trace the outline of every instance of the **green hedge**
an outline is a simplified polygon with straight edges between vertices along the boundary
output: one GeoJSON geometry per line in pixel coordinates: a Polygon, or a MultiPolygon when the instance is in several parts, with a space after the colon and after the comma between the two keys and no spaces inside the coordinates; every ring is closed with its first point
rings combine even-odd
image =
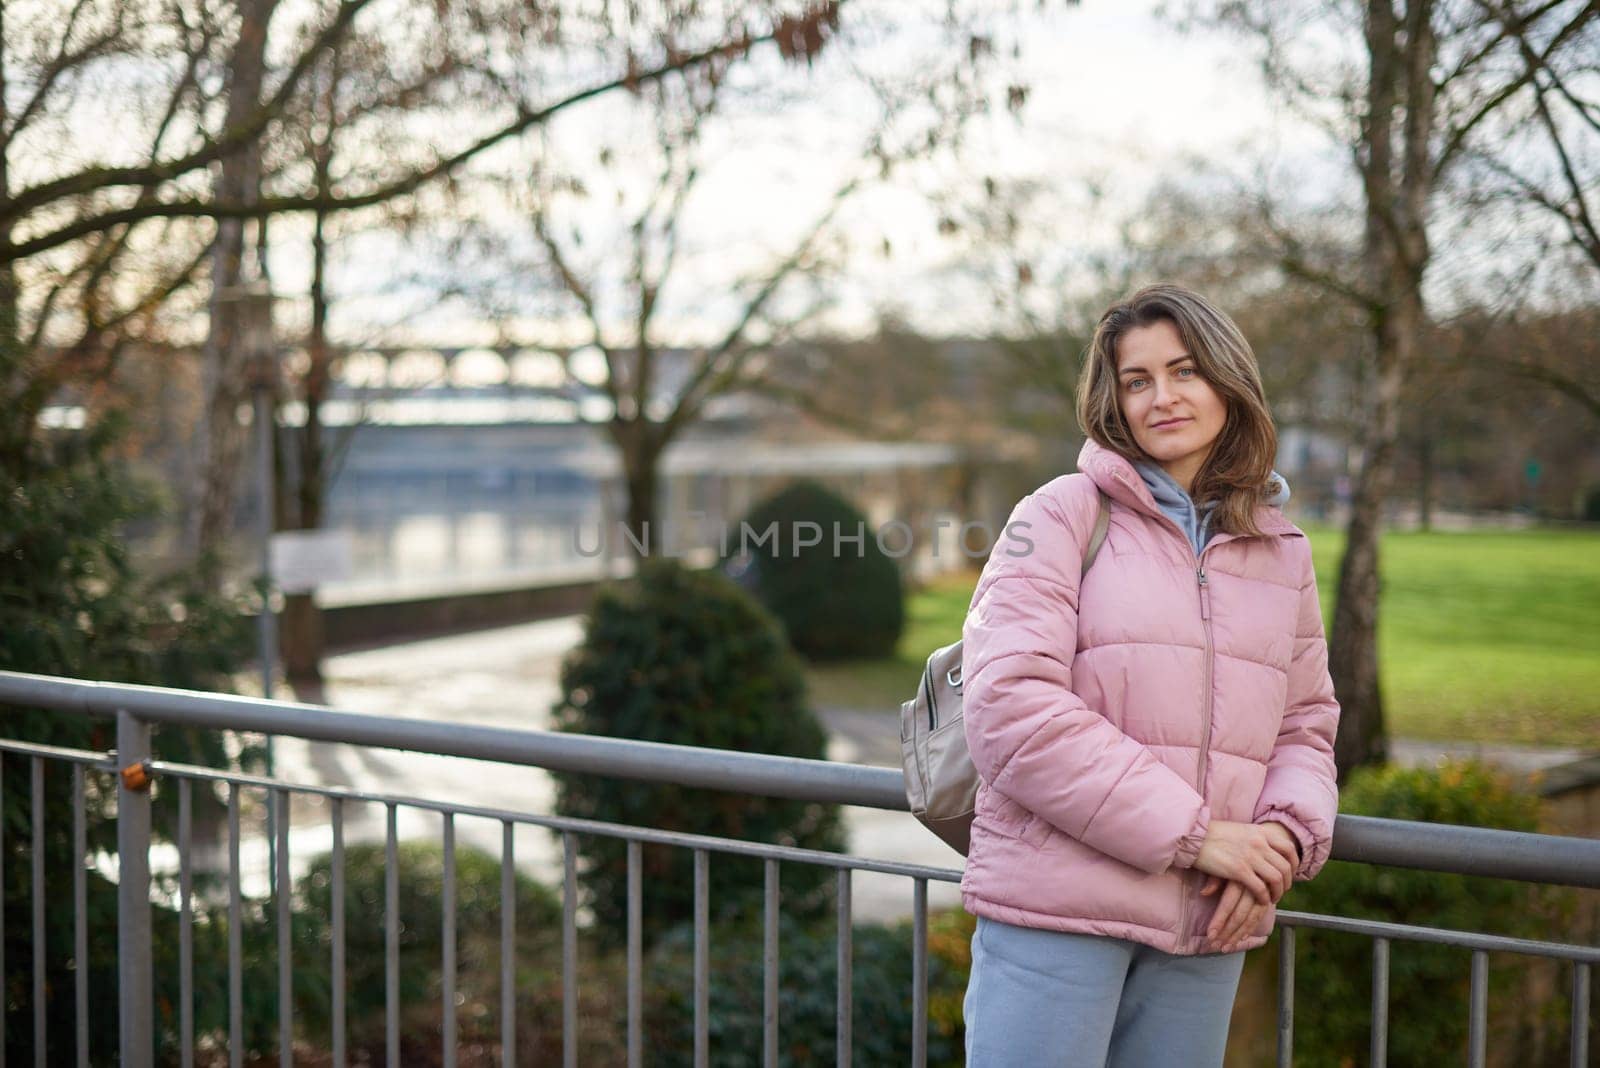
{"type": "MultiPolygon", "coordinates": [[[[714,572],[691,572],[670,559],[643,562],[635,581],[606,587],[597,596],[586,623],[584,640],[562,666],[563,695],[553,711],[558,729],[595,735],[816,759],[825,757],[826,734],[805,703],[802,669],[772,617],[728,579],[714,572]]],[[[567,816],[830,851],[843,850],[844,836],[837,806],[560,773],[555,773],[557,813],[567,816]]],[[[613,836],[579,835],[580,881],[599,938],[617,942],[626,932],[626,842],[613,836]]],[[[645,940],[693,916],[693,851],[650,844],[642,849],[645,940]]],[[[732,915],[759,898],[764,878],[762,861],[714,854],[710,866],[710,906],[716,916],[732,915]]],[[[790,909],[799,915],[823,914],[830,896],[831,872],[800,865],[788,886],[790,909]]]]}
{"type": "MultiPolygon", "coordinates": [[[[384,915],[387,865],[383,843],[348,846],[345,852],[345,893],[347,1017],[353,1038],[375,1040],[382,1033],[386,996],[384,915]]],[[[400,996],[403,1007],[439,1001],[442,976],[443,918],[443,848],[437,843],[412,841],[398,844],[398,871],[400,996]]],[[[455,851],[456,932],[458,977],[492,977],[496,986],[486,997],[497,1004],[501,922],[501,864],[498,856],[457,843],[455,851]]],[[[315,858],[296,886],[300,910],[295,917],[297,942],[313,946],[318,982],[296,996],[300,1028],[311,1036],[331,1035],[331,990],[324,990],[331,951],[332,855],[315,858]]],[[[516,875],[515,917],[519,957],[547,940],[546,934],[559,928],[561,909],[557,895],[525,875],[516,875]]]]}
{"type": "MultiPolygon", "coordinates": [[[[1570,899],[1559,891],[1510,881],[1449,875],[1334,861],[1313,881],[1294,887],[1281,903],[1285,909],[1521,937],[1548,937],[1570,899]]],[[[1531,831],[1537,829],[1539,798],[1516,790],[1504,775],[1479,762],[1452,762],[1429,768],[1358,769],[1341,791],[1342,812],[1397,819],[1531,831]]],[[[1296,1063],[1313,1067],[1364,1063],[1369,1047],[1372,939],[1321,930],[1297,930],[1296,1063]]],[[[1394,941],[1390,961],[1389,1063],[1397,1065],[1461,1063],[1467,1043],[1470,951],[1453,947],[1394,941]]],[[[1544,1006],[1552,1020],[1527,1012],[1520,996],[1531,966],[1527,958],[1490,954],[1491,1011],[1498,1017],[1496,1042],[1526,1050],[1547,1041],[1541,1035],[1565,1006],[1544,1006]]]]}
{"type": "MultiPolygon", "coordinates": [[[[53,435],[31,443],[23,457],[8,457],[0,472],[0,670],[206,690],[224,690],[253,647],[245,598],[198,592],[193,574],[154,576],[142,570],[128,548],[127,528],[154,518],[160,505],[153,487],[132,477],[122,459],[127,449],[117,420],[108,418],[82,432],[53,435]]],[[[72,773],[68,763],[45,760],[43,854],[48,886],[44,946],[35,946],[31,927],[33,845],[30,759],[7,754],[0,793],[0,857],[4,863],[4,973],[0,975],[0,1010],[5,1016],[4,1059],[31,1064],[33,1050],[32,964],[35,951],[45,953],[47,1047],[52,1058],[73,1056],[76,1008],[71,890],[74,867],[72,773]]],[[[91,1026],[91,1061],[106,1064],[116,1042],[115,889],[91,872],[87,879],[91,1019],[111,1024],[91,1026]]],[[[103,751],[115,745],[115,725],[103,719],[36,709],[0,707],[0,731],[5,737],[60,747],[103,751]]],[[[249,769],[258,763],[260,746],[248,743],[231,750],[223,733],[167,727],[152,731],[154,757],[174,762],[249,769]]],[[[89,852],[115,852],[114,783],[111,776],[96,771],[86,775],[86,838],[89,852]]],[[[156,838],[171,841],[177,820],[176,790],[156,790],[151,808],[156,838]]],[[[196,787],[193,797],[196,822],[219,815],[221,807],[213,791],[196,787]]],[[[162,942],[163,913],[156,911],[157,955],[171,949],[162,942]]]]}
{"type": "MultiPolygon", "coordinates": [[[[912,928],[908,922],[894,925],[863,924],[852,926],[852,1059],[859,1065],[904,1065],[912,1062],[912,928]]],[[[779,986],[779,1064],[796,1066],[834,1063],[837,1038],[837,926],[833,923],[800,924],[785,918],[780,927],[779,986]]],[[[763,1037],[764,989],[763,937],[760,923],[748,920],[719,925],[709,932],[709,1064],[733,1068],[760,1063],[763,1037]]],[[[673,1066],[693,1064],[693,928],[681,927],[663,937],[646,962],[653,986],[647,1000],[645,1025],[651,1065],[673,1066]]],[[[929,959],[929,990],[935,999],[959,998],[966,977],[937,956],[929,959]]],[[[934,1027],[929,1030],[928,1063],[937,1065],[960,1063],[962,1033],[934,1027]]]]}
{"type": "MultiPolygon", "coordinates": [[[[756,539],[775,526],[777,541],[742,547],[731,538],[724,566],[780,620],[794,649],[816,661],[892,656],[904,626],[904,594],[899,567],[880,547],[874,530],[852,503],[818,483],[799,480],[756,506],[744,521],[756,539]],[[798,523],[815,523],[821,542],[799,549],[798,523]],[[860,546],[848,540],[861,533],[860,546]],[[836,551],[835,530],[841,540],[836,551]]],[[[885,535],[885,543],[899,552],[901,535],[885,535]]],[[[807,540],[818,535],[812,528],[799,528],[807,540]]]]}

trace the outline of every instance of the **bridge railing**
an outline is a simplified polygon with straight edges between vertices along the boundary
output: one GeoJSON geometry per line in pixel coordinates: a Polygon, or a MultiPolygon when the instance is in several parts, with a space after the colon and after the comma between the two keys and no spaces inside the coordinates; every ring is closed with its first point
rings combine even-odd
{"type": "MultiPolygon", "coordinates": [[[[710,1050],[709,870],[713,854],[763,859],[763,1064],[778,1064],[781,1023],[778,996],[780,867],[789,863],[835,869],[837,913],[836,1062],[848,1066],[852,1047],[852,873],[862,870],[905,878],[912,905],[911,1057],[918,1068],[926,1064],[928,1011],[928,884],[959,882],[958,870],[414,797],[309,784],[151,760],[150,729],[157,724],[268,734],[758,795],[905,811],[901,775],[891,769],[619,739],[353,714],[314,705],[0,672],[0,705],[115,719],[116,749],[95,753],[0,739],[0,751],[27,762],[30,778],[32,1048],[36,1064],[88,1063],[89,1019],[86,884],[86,810],[90,775],[114,779],[117,802],[118,962],[118,1047],[123,1065],[142,1066],[152,1062],[151,783],[173,783],[177,792],[179,1032],[181,1064],[195,1058],[193,791],[195,782],[226,787],[227,819],[229,1058],[240,1065],[243,1055],[241,803],[248,793],[263,799],[272,813],[274,885],[290,885],[289,802],[295,795],[325,798],[331,817],[331,1050],[334,1064],[346,1064],[345,811],[349,804],[379,805],[385,814],[384,942],[387,1064],[400,1058],[398,818],[403,809],[438,814],[443,848],[441,1038],[443,1064],[454,1065],[457,1056],[455,822],[458,816],[498,821],[502,832],[499,1028],[504,1065],[516,1060],[515,829],[531,824],[561,836],[562,1063],[575,1066],[578,1055],[578,915],[576,835],[610,836],[627,842],[626,1025],[628,1065],[643,1062],[642,846],[659,844],[693,851],[693,1043],[695,1064],[707,1064],[710,1050]],[[73,811],[74,1047],[71,1057],[46,1046],[45,911],[65,904],[44,885],[45,775],[70,768],[73,811]]],[[[1587,1066],[1591,976],[1600,948],[1280,910],[1277,1062],[1289,1065],[1293,1052],[1295,933],[1301,927],[1344,931],[1372,938],[1371,1064],[1387,1062],[1390,945],[1398,941],[1441,943],[1470,950],[1469,1064],[1485,1064],[1488,1032],[1488,953],[1511,953],[1569,962],[1571,974],[1570,1064],[1587,1066]]],[[[1338,860],[1600,889],[1600,840],[1341,815],[1331,854],[1338,860]]],[[[283,1065],[293,1064],[293,949],[289,893],[277,893],[278,1053],[283,1065]]],[[[0,911],[0,931],[18,921],[0,911]]],[[[0,828],[17,819],[0,811],[0,828]]]]}

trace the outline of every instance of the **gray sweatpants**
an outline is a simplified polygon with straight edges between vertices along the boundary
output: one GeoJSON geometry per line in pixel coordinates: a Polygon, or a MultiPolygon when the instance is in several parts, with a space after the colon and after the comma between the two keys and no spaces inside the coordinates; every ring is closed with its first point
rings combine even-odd
{"type": "Polygon", "coordinates": [[[1113,938],[1024,928],[979,917],[972,941],[972,967],[964,1003],[968,1068],[1145,1068],[1149,1066],[1221,1066],[1230,1016],[1245,953],[1175,956],[1141,944],[1113,938]]]}

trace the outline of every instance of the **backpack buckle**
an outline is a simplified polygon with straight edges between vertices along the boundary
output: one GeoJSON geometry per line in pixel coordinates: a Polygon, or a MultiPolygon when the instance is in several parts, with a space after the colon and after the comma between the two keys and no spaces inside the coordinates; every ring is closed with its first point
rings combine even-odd
{"type": "Polygon", "coordinates": [[[947,670],[947,681],[952,688],[959,689],[962,683],[962,669],[960,665],[947,670]]]}

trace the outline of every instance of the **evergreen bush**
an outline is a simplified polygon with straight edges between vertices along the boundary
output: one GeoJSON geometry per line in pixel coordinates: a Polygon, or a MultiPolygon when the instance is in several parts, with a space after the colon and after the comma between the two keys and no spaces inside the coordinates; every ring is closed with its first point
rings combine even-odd
{"type": "MultiPolygon", "coordinates": [[[[587,619],[584,640],[562,665],[562,697],[553,710],[557,729],[595,735],[816,759],[825,757],[825,731],[805,705],[802,669],[772,617],[720,573],[691,571],[670,560],[642,561],[636,580],[600,590],[587,619]]],[[[560,815],[822,850],[842,850],[844,838],[837,806],[556,772],[556,810],[560,815]]],[[[626,841],[611,836],[579,835],[580,881],[598,939],[618,941],[626,934],[626,841]]],[[[647,844],[642,850],[644,937],[693,917],[693,850],[647,844]]],[[[760,898],[764,877],[762,861],[713,853],[710,859],[710,906],[717,917],[736,912],[760,898]]],[[[832,872],[803,864],[785,885],[786,908],[799,916],[825,910],[832,872]]]]}
{"type": "MultiPolygon", "coordinates": [[[[743,522],[751,533],[729,538],[728,556],[723,565],[780,620],[794,649],[816,661],[892,656],[904,626],[904,593],[898,564],[884,552],[863,514],[844,498],[816,482],[797,481],[755,507],[743,522]],[[772,529],[776,537],[756,545],[772,529]],[[816,545],[800,545],[820,537],[816,545]]],[[[887,535],[885,541],[898,552],[899,542],[887,535]]]]}
{"type": "MultiPolygon", "coordinates": [[[[852,1063],[866,1065],[902,1065],[912,1063],[913,1015],[913,930],[909,921],[893,925],[857,924],[851,931],[852,1063]]],[[[785,917],[780,925],[779,980],[779,1064],[789,1066],[834,1063],[837,1038],[837,926],[829,922],[799,923],[785,917]]],[[[759,921],[740,920],[709,931],[709,1064],[731,1067],[760,1063],[763,1038],[764,990],[763,936],[759,921]]],[[[647,960],[647,973],[655,979],[646,998],[645,1030],[653,1065],[693,1065],[693,931],[683,926],[665,935],[647,960]]],[[[929,1022],[927,1063],[941,1065],[961,1063],[963,1031],[929,1022]]],[[[936,1000],[961,999],[966,977],[937,956],[929,956],[929,995],[936,1000]]],[[[794,866],[783,867],[785,880],[794,866]]]]}
{"type": "MultiPolygon", "coordinates": [[[[353,1042],[379,1044],[385,1023],[386,977],[384,914],[388,865],[383,843],[362,843],[345,848],[346,1015],[353,1042]]],[[[443,849],[436,842],[409,841],[397,846],[400,995],[403,1010],[421,1004],[438,1007],[442,981],[443,913],[443,849]]],[[[498,1007],[498,989],[470,991],[471,977],[490,977],[498,985],[501,924],[501,858],[458,842],[455,849],[455,900],[458,990],[466,998],[474,994],[498,1007]]],[[[315,858],[296,886],[298,909],[294,918],[297,945],[308,947],[309,962],[324,979],[320,985],[297,992],[297,1021],[301,1031],[317,1041],[331,1034],[331,990],[325,989],[332,942],[332,858],[328,853],[315,858]]],[[[515,878],[515,917],[519,965],[533,962],[533,946],[548,943],[559,928],[561,909],[555,893],[520,873],[515,878]]]]}
{"type": "MultiPolygon", "coordinates": [[[[22,451],[0,457],[0,669],[107,681],[223,691],[251,650],[251,629],[242,599],[198,592],[187,574],[153,577],[138,567],[125,542],[126,527],[155,513],[155,495],[129,475],[119,457],[119,421],[109,417],[88,429],[30,441],[22,451]]],[[[6,923],[0,1010],[5,1012],[5,1055],[19,1064],[32,1059],[31,972],[34,952],[45,953],[48,1047],[52,1054],[74,1048],[73,912],[53,898],[46,910],[46,944],[36,947],[26,920],[6,923]]],[[[31,769],[26,757],[3,756],[4,911],[12,919],[28,917],[31,907],[31,769]]],[[[114,746],[114,725],[104,720],[37,709],[7,708],[0,715],[0,731],[5,737],[61,747],[103,751],[114,746]]],[[[70,887],[76,865],[72,841],[72,771],[67,763],[44,761],[44,859],[47,887],[70,887]]],[[[231,760],[220,732],[163,728],[153,732],[152,747],[157,759],[225,767],[231,760]]],[[[108,774],[86,774],[88,851],[115,851],[114,782],[108,774]]],[[[115,1019],[115,939],[93,938],[88,962],[92,1018],[115,1019]]],[[[91,871],[87,891],[90,930],[114,930],[115,894],[91,871]]],[[[154,832],[170,841],[175,828],[177,791],[158,786],[153,797],[154,832]]],[[[91,1061],[101,1063],[114,1055],[116,1029],[91,1028],[91,1061]]],[[[193,792],[196,821],[221,811],[214,790],[197,784],[193,792]]],[[[252,764],[259,749],[247,745],[233,754],[239,764],[252,764]]]]}
{"type": "MultiPolygon", "coordinates": [[[[1295,886],[1282,900],[1284,909],[1527,938],[1544,937],[1570,899],[1559,890],[1521,883],[1333,861],[1313,881],[1295,886]]],[[[1479,762],[1447,762],[1430,768],[1358,768],[1341,790],[1341,812],[1416,821],[1530,831],[1537,829],[1539,798],[1513,788],[1507,777],[1479,762]]],[[[1295,1017],[1296,1063],[1333,1066],[1364,1063],[1369,1050],[1372,958],[1371,938],[1321,930],[1297,930],[1296,985],[1304,993],[1295,1017]]],[[[1445,1064],[1465,1060],[1471,951],[1454,947],[1397,941],[1391,944],[1389,1057],[1392,1064],[1445,1064]]],[[[1500,1017],[1495,1031],[1515,1048],[1528,1049],[1538,1040],[1527,1030],[1538,1022],[1507,1017],[1525,1008],[1514,992],[1527,981],[1530,959],[1490,954],[1491,1009],[1500,1017]]]]}

